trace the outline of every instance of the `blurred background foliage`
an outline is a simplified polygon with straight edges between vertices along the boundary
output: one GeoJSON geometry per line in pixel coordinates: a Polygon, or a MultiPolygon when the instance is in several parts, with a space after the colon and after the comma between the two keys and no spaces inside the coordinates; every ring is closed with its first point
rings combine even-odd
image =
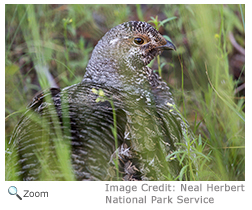
{"type": "Polygon", "coordinates": [[[155,27],[155,19],[161,33],[178,47],[176,52],[164,52],[160,58],[160,62],[155,61],[150,64],[152,68],[156,70],[161,69],[163,78],[171,88],[178,108],[183,114],[192,126],[198,141],[198,150],[207,157],[200,160],[198,180],[245,180],[245,18],[245,5],[44,5],[5,5],[5,83],[6,145],[15,126],[26,107],[36,93],[53,85],[63,88],[81,81],[93,48],[101,37],[111,28],[126,21],[135,20],[147,21],[155,27]]]}

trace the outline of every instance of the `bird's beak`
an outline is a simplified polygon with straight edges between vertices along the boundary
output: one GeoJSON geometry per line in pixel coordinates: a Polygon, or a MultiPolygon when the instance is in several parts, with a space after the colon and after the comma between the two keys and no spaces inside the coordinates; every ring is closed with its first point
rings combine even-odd
{"type": "Polygon", "coordinates": [[[176,48],[173,43],[167,40],[166,39],[166,44],[158,47],[155,47],[159,50],[172,50],[176,51],[176,48]]]}

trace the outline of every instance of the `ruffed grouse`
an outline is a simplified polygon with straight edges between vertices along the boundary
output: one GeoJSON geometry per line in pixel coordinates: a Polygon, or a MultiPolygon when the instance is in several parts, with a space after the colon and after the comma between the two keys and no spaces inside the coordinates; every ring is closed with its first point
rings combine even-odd
{"type": "Polygon", "coordinates": [[[118,25],[107,32],[94,49],[83,79],[81,83],[67,87],[61,90],[55,89],[39,94],[28,107],[28,109],[15,129],[10,142],[16,145],[18,157],[17,163],[20,167],[18,174],[21,180],[43,180],[45,174],[50,173],[59,180],[65,179],[61,166],[61,158],[58,154],[56,147],[60,148],[61,143],[69,144],[71,148],[71,164],[76,180],[117,180],[116,174],[115,159],[119,158],[119,175],[121,180],[164,180],[178,176],[181,168],[176,158],[167,160],[167,156],[178,149],[176,143],[185,141],[184,133],[189,129],[187,123],[183,121],[181,116],[172,106],[174,102],[168,87],[157,74],[146,65],[164,50],[175,50],[175,46],[164,38],[160,33],[146,22],[131,21],[118,25]],[[113,110],[116,114],[116,120],[118,148],[115,148],[115,139],[111,128],[114,122],[113,110]],[[107,100],[97,101],[98,95],[94,93],[94,89],[103,91],[107,100]],[[113,101],[114,109],[112,109],[111,104],[108,100],[113,101]]]}

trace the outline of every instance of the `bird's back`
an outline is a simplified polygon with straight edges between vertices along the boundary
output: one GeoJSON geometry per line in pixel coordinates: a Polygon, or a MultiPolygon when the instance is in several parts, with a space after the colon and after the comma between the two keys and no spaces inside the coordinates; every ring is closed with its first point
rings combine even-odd
{"type": "MultiPolygon", "coordinates": [[[[57,92],[57,94],[55,89],[38,95],[33,101],[24,115],[16,127],[11,140],[17,146],[18,154],[18,164],[20,168],[18,174],[22,180],[33,180],[44,179],[42,171],[46,171],[53,174],[56,179],[64,179],[60,161],[59,152],[57,147],[69,146],[71,153],[71,162],[74,173],[77,180],[96,180],[113,179],[112,175],[108,174],[111,156],[115,150],[114,138],[111,129],[113,122],[113,117],[111,105],[108,101],[96,103],[97,94],[92,93],[92,88],[101,89],[108,95],[112,95],[116,98],[115,90],[88,83],[80,83],[57,92]]],[[[120,102],[118,97],[115,102],[118,123],[117,127],[118,133],[118,142],[122,142],[125,126],[124,117],[120,116],[123,112],[120,109],[120,102]]]]}

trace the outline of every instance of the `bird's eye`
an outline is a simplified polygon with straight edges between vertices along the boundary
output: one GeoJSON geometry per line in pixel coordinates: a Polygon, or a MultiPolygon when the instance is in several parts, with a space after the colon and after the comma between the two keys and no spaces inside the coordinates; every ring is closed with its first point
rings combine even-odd
{"type": "Polygon", "coordinates": [[[137,37],[138,38],[134,38],[134,43],[136,43],[138,45],[142,45],[144,42],[145,41],[141,38],[137,37]]]}

